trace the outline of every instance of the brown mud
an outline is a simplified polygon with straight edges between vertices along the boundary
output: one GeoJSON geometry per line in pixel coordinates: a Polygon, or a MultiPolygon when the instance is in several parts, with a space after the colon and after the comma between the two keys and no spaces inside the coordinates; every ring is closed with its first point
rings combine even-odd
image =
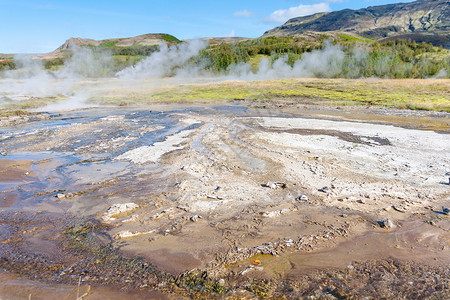
{"type": "Polygon", "coordinates": [[[450,133],[449,116],[443,113],[345,108],[339,109],[289,105],[266,108],[251,106],[164,107],[160,105],[147,108],[100,108],[70,112],[31,122],[5,124],[0,128],[2,152],[7,154],[0,159],[0,241],[1,295],[13,299],[48,297],[76,298],[75,291],[85,299],[133,297],[177,298],[182,297],[273,297],[333,299],[338,298],[445,298],[450,296],[449,266],[450,228],[447,209],[450,198],[448,179],[450,133]],[[18,284],[27,288],[14,292],[18,284]]]}

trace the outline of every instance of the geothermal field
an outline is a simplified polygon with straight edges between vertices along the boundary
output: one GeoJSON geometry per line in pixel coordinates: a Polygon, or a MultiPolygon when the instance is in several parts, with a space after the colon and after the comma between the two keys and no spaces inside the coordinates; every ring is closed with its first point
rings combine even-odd
{"type": "Polygon", "coordinates": [[[450,117],[448,113],[450,84],[449,79],[398,80],[380,79],[310,79],[306,60],[295,70],[280,72],[275,66],[255,74],[249,70],[227,78],[185,69],[168,79],[165,70],[154,67],[168,56],[160,52],[160,60],[147,62],[142,68],[154,73],[142,73],[139,66],[123,71],[112,78],[93,78],[79,75],[70,63],[58,73],[43,72],[33,61],[25,61],[22,72],[11,72],[1,77],[0,146],[0,293],[7,299],[64,299],[147,298],[180,299],[192,297],[268,298],[361,299],[423,298],[444,299],[450,297],[450,224],[449,220],[450,198],[450,117]],[[407,109],[420,106],[421,110],[407,109]]]}

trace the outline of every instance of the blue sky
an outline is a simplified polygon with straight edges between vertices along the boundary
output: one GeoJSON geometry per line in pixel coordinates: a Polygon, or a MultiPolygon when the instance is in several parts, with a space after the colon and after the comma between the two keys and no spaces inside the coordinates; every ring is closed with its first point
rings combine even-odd
{"type": "Polygon", "coordinates": [[[252,0],[248,1],[230,0],[225,1],[181,0],[164,1],[160,0],[130,0],[126,1],[104,0],[94,0],[24,1],[18,0],[10,1],[0,0],[0,53],[43,53],[52,51],[62,44],[70,37],[77,37],[99,39],[134,36],[147,33],[169,33],[181,39],[188,39],[202,37],[236,36],[243,37],[259,37],[266,31],[285,22],[288,18],[324,11],[333,11],[348,8],[353,9],[400,2],[411,2],[411,0],[396,1],[392,0],[288,0],[252,0]]]}

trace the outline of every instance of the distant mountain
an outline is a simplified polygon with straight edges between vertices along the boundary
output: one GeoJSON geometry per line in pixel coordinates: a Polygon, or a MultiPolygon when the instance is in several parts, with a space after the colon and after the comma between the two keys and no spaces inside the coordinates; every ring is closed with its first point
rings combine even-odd
{"type": "Polygon", "coordinates": [[[167,34],[158,33],[156,34],[148,34],[140,35],[135,37],[123,38],[117,38],[101,40],[97,40],[81,38],[71,38],[67,40],[59,47],[54,51],[50,53],[42,54],[38,54],[34,56],[37,58],[46,58],[63,57],[66,51],[74,48],[75,47],[91,46],[100,47],[114,47],[153,46],[160,45],[161,43],[172,44],[180,42],[177,38],[171,35],[167,34]]]}
{"type": "Polygon", "coordinates": [[[77,38],[72,38],[66,41],[63,45],[58,48],[58,50],[64,50],[69,49],[75,46],[81,46],[90,45],[95,46],[108,45],[112,45],[120,47],[135,46],[145,46],[158,45],[162,43],[173,42],[178,42],[179,40],[173,36],[168,34],[145,34],[134,37],[126,38],[119,38],[109,39],[97,41],[97,40],[77,38]]]}
{"type": "Polygon", "coordinates": [[[400,38],[408,38],[418,41],[424,41],[450,48],[450,0],[418,0],[410,3],[401,3],[370,7],[357,10],[344,9],[344,10],[326,13],[320,13],[304,17],[299,17],[291,19],[282,25],[266,32],[262,37],[275,36],[289,36],[303,34],[309,31],[318,32],[340,31],[351,32],[369,38],[377,40],[400,38]]]}

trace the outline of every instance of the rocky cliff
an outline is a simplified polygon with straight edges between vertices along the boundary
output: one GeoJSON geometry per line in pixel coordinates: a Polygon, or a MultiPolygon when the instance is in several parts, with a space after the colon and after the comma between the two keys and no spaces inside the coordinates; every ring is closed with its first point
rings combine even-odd
{"type": "Polygon", "coordinates": [[[326,13],[321,13],[310,16],[294,18],[282,25],[266,32],[263,36],[287,36],[304,33],[308,31],[324,32],[329,31],[341,31],[352,32],[370,38],[377,40],[398,37],[409,38],[416,40],[425,40],[448,47],[450,42],[450,0],[419,0],[409,3],[401,3],[370,7],[358,10],[352,10],[348,9],[326,13]]]}

